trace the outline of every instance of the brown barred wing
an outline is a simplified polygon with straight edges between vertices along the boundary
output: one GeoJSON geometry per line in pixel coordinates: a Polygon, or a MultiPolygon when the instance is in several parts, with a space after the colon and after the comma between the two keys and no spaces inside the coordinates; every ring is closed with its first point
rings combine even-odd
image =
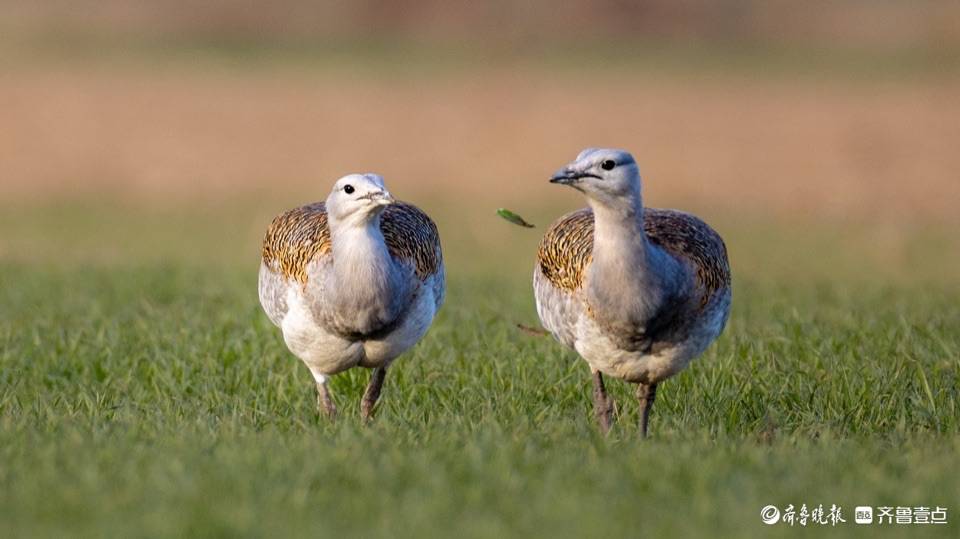
{"type": "Polygon", "coordinates": [[[423,281],[442,272],[443,266],[442,253],[438,230],[434,222],[423,212],[413,205],[400,202],[386,207],[381,218],[381,229],[388,249],[395,260],[411,263],[418,278],[423,281]]]}
{"type": "Polygon", "coordinates": [[[262,258],[265,265],[271,270],[281,275],[286,279],[303,283],[307,282],[307,265],[318,257],[331,253],[331,241],[324,202],[317,202],[288,211],[276,217],[269,226],[262,245],[262,258]]]}
{"type": "MultiPolygon", "coordinates": [[[[644,208],[644,228],[649,240],[674,256],[688,262],[695,268],[698,287],[703,292],[702,301],[704,305],[718,293],[728,289],[731,283],[731,277],[725,244],[720,236],[707,224],[693,215],[681,211],[644,208]]],[[[592,212],[588,207],[566,215],[550,226],[540,244],[538,255],[538,264],[543,275],[557,288],[567,291],[579,290],[582,286],[586,269],[592,257],[594,222],[592,212]]]]}
{"type": "Polygon", "coordinates": [[[674,256],[690,263],[696,272],[696,281],[701,294],[701,308],[705,307],[712,299],[730,287],[731,277],[726,248],[722,238],[707,224],[695,216],[681,211],[646,208],[644,212],[644,228],[649,240],[674,256]]]}
{"type": "Polygon", "coordinates": [[[540,270],[544,277],[558,289],[570,292],[581,289],[586,269],[592,258],[594,222],[592,211],[585,208],[566,215],[554,222],[546,232],[540,244],[538,252],[538,262],[540,270]]]}
{"type": "MultiPolygon", "coordinates": [[[[331,241],[327,215],[323,201],[291,210],[275,218],[268,229],[262,245],[262,258],[267,267],[287,279],[303,283],[307,282],[307,265],[316,259],[331,254],[331,241]]],[[[381,218],[381,230],[388,248],[394,259],[410,263],[421,282],[442,271],[442,255],[437,228],[431,219],[415,206],[400,202],[386,207],[381,218]]]]}

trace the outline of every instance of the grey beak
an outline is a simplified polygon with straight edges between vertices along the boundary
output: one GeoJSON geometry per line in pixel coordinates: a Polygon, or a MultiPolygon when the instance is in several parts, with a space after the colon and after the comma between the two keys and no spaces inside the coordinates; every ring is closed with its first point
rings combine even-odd
{"type": "Polygon", "coordinates": [[[387,190],[379,191],[373,192],[363,197],[377,203],[381,205],[387,205],[397,202],[387,190]]]}
{"type": "Polygon", "coordinates": [[[599,176],[590,173],[577,171],[569,167],[565,167],[555,173],[550,179],[550,183],[565,185],[570,185],[578,183],[582,178],[587,177],[599,178],[599,176]]]}

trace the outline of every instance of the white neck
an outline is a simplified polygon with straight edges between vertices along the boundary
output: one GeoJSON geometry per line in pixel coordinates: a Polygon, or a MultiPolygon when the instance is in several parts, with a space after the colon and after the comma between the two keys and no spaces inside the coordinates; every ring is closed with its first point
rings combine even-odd
{"type": "Polygon", "coordinates": [[[328,298],[341,313],[355,313],[360,330],[367,322],[364,318],[378,319],[389,318],[395,309],[395,287],[392,278],[394,273],[393,262],[380,229],[380,215],[363,222],[330,222],[333,266],[333,272],[328,298]]]}
{"type": "Polygon", "coordinates": [[[593,310],[597,315],[610,321],[630,325],[643,324],[653,316],[665,298],[677,284],[675,278],[681,269],[675,260],[649,241],[644,231],[642,199],[638,191],[627,196],[602,202],[591,200],[590,204],[594,213],[594,236],[592,262],[587,273],[586,294],[593,310]]]}

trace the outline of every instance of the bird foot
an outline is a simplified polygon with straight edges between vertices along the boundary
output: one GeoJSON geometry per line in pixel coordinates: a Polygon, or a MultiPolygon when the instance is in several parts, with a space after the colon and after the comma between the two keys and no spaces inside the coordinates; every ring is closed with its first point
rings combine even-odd
{"type": "Polygon", "coordinates": [[[328,388],[325,383],[323,384],[317,383],[317,406],[319,415],[324,415],[331,421],[335,420],[338,414],[338,411],[336,405],[333,400],[328,388]]]}
{"type": "Polygon", "coordinates": [[[365,398],[361,403],[361,418],[364,423],[369,423],[373,420],[374,416],[375,408],[375,403],[368,402],[365,398]]]}
{"type": "Polygon", "coordinates": [[[380,395],[385,378],[386,371],[386,367],[379,367],[374,370],[361,402],[361,417],[365,424],[373,420],[376,405],[380,395]]]}
{"type": "Polygon", "coordinates": [[[646,384],[642,383],[638,385],[636,393],[640,408],[640,424],[641,436],[647,438],[650,411],[651,412],[656,397],[657,383],[646,384]]]}
{"type": "Polygon", "coordinates": [[[615,404],[613,400],[608,397],[606,399],[595,403],[596,416],[600,430],[605,435],[609,433],[613,423],[615,404]]]}
{"type": "Polygon", "coordinates": [[[595,414],[600,430],[605,436],[608,433],[612,425],[615,406],[613,399],[607,394],[601,373],[597,371],[593,373],[593,380],[594,384],[593,395],[595,414]]]}

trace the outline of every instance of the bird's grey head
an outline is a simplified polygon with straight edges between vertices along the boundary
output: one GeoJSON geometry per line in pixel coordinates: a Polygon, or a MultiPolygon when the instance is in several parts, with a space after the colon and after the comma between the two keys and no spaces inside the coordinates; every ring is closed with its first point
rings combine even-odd
{"type": "Polygon", "coordinates": [[[551,177],[550,182],[570,186],[586,194],[589,199],[606,205],[613,205],[619,202],[629,202],[639,196],[641,184],[639,169],[632,155],[625,150],[588,148],[582,151],[575,160],[558,171],[551,177]]]}
{"type": "Polygon", "coordinates": [[[386,188],[382,177],[372,173],[350,174],[339,179],[335,184],[325,203],[328,214],[331,220],[342,223],[362,225],[378,217],[385,207],[395,201],[386,188]]]}

